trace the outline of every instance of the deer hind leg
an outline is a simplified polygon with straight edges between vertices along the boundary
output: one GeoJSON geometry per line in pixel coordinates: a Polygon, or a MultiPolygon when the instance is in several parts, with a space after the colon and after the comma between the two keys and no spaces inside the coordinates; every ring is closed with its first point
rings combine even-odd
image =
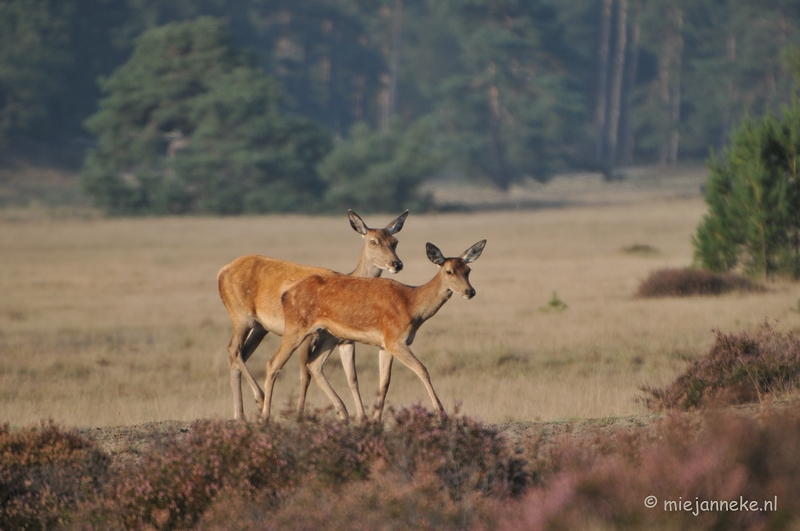
{"type": "Polygon", "coordinates": [[[332,387],[325,376],[323,371],[323,367],[325,362],[338,342],[338,340],[327,332],[320,333],[320,341],[317,346],[311,354],[306,365],[319,388],[326,394],[333,405],[340,420],[348,420],[349,418],[346,407],[341,399],[332,387]]]}
{"type": "Polygon", "coordinates": [[[380,422],[382,417],[382,412],[384,408],[386,398],[391,378],[391,371],[394,357],[389,351],[381,349],[379,353],[379,362],[380,378],[378,398],[373,415],[373,420],[380,422]]]}
{"type": "Polygon", "coordinates": [[[275,381],[280,371],[294,352],[303,342],[308,336],[310,332],[302,332],[296,329],[292,330],[286,329],[282,338],[279,349],[276,353],[266,364],[266,375],[264,387],[264,391],[265,395],[261,415],[262,421],[268,421],[270,416],[271,402],[275,381]]]}
{"type": "Polygon", "coordinates": [[[297,414],[299,418],[303,415],[308,389],[311,379],[311,374],[307,366],[311,351],[319,345],[319,336],[315,337],[312,335],[302,342],[298,349],[300,377],[300,392],[297,405],[297,414]]]}
{"type": "Polygon", "coordinates": [[[361,422],[366,420],[367,416],[360,393],[357,374],[355,364],[355,343],[351,341],[339,343],[339,351],[342,363],[354,401],[357,412],[357,419],[361,422]]]}
{"type": "Polygon", "coordinates": [[[229,369],[234,401],[234,419],[244,419],[244,414],[241,385],[241,377],[243,372],[247,380],[253,390],[256,400],[263,402],[263,393],[245,364],[246,361],[260,343],[267,332],[259,323],[235,323],[233,328],[232,337],[228,347],[229,355],[229,369]]]}
{"type": "Polygon", "coordinates": [[[258,347],[268,332],[260,323],[256,322],[246,340],[241,350],[241,370],[245,377],[253,392],[256,404],[258,405],[259,409],[263,407],[264,394],[254,377],[246,365],[247,361],[258,347]]]}
{"type": "Polygon", "coordinates": [[[443,405],[436,394],[431,382],[429,374],[424,365],[420,362],[409,348],[404,342],[398,342],[392,348],[392,354],[415,372],[422,381],[426,388],[430,396],[434,409],[441,418],[446,416],[443,405]]]}

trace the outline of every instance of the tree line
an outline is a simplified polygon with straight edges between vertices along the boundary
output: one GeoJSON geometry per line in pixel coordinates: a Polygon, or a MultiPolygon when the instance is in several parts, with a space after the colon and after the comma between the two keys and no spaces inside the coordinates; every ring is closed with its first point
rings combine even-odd
{"type": "Polygon", "coordinates": [[[25,142],[90,145],[82,173],[85,190],[111,213],[318,211],[350,207],[369,211],[427,204],[417,189],[423,180],[443,171],[489,182],[503,189],[524,178],[546,179],[558,171],[589,168],[613,174],[614,167],[702,158],[728,144],[730,131],[746,116],[764,114],[790,102],[793,88],[791,69],[783,58],[800,44],[800,4],[789,0],[580,0],[303,0],[3,0],[0,4],[0,144],[10,148],[25,142]]]}

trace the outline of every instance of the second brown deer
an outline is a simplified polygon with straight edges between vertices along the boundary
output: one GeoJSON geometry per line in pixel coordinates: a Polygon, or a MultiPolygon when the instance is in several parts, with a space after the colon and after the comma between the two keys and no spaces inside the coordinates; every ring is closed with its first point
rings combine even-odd
{"type": "MultiPolygon", "coordinates": [[[[250,385],[260,409],[263,408],[264,394],[245,364],[269,331],[280,336],[284,331],[284,318],[280,297],[286,288],[309,276],[340,276],[329,269],[302,265],[258,255],[247,255],[237,259],[222,268],[218,274],[219,293],[232,321],[232,336],[228,347],[230,376],[234,400],[234,418],[241,419],[244,415],[241,385],[242,373],[250,385]]],[[[397,239],[393,236],[402,229],[408,210],[382,229],[370,229],[357,214],[349,210],[349,218],[352,228],[364,237],[364,245],[357,265],[351,276],[379,277],[383,269],[395,273],[404,267],[396,253],[397,239]]],[[[301,351],[301,362],[309,357],[312,344],[316,339],[317,347],[329,350],[339,343],[342,361],[360,418],[366,416],[359,392],[354,359],[354,345],[350,342],[340,342],[323,333],[319,338],[308,338],[301,351]]],[[[301,395],[297,408],[302,412],[309,377],[305,364],[301,363],[301,395]]],[[[340,417],[347,417],[346,408],[337,395],[334,405],[340,417]]]]}
{"type": "MultiPolygon", "coordinates": [[[[271,400],[277,375],[296,349],[318,331],[326,330],[341,340],[355,341],[379,347],[398,359],[414,371],[422,381],[438,414],[444,416],[444,408],[433,388],[428,371],[409,348],[420,326],[437,312],[454,292],[470,300],[476,293],[469,281],[470,268],[468,264],[478,259],[486,243],[483,239],[471,247],[458,257],[446,258],[436,246],[430,243],[426,244],[427,257],[440,268],[433,279],[423,286],[413,287],[388,279],[312,275],[293,285],[282,296],[284,323],[283,336],[278,351],[267,364],[262,419],[269,420],[271,400]]],[[[323,365],[331,350],[317,349],[309,357],[307,365],[315,381],[334,403],[338,397],[323,374],[323,365]]],[[[374,419],[380,420],[388,386],[391,364],[382,359],[380,393],[374,419]]]]}

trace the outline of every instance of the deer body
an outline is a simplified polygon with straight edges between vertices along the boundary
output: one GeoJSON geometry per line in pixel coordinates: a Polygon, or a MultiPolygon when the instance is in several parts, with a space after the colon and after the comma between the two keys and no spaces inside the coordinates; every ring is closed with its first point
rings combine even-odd
{"type": "MultiPolygon", "coordinates": [[[[232,336],[228,348],[232,390],[234,395],[234,418],[239,419],[244,417],[241,387],[242,373],[250,385],[257,403],[262,406],[264,394],[245,364],[269,331],[281,336],[285,329],[281,295],[291,286],[310,276],[345,276],[328,269],[303,265],[258,255],[247,255],[237,259],[222,268],[217,275],[220,295],[232,321],[232,336]]],[[[376,277],[385,269],[395,273],[404,267],[395,252],[397,241],[393,235],[401,230],[408,210],[383,229],[369,229],[354,212],[349,211],[351,226],[364,237],[365,242],[358,264],[350,275],[376,277]]],[[[301,396],[297,408],[302,411],[310,376],[305,362],[311,354],[311,346],[316,338],[316,348],[329,351],[339,343],[343,363],[360,418],[366,415],[358,388],[354,357],[354,345],[350,342],[342,342],[323,332],[318,338],[309,337],[304,343],[301,350],[301,396]]],[[[334,404],[340,416],[347,416],[343,402],[336,396],[334,404]]]]}
{"type": "MultiPolygon", "coordinates": [[[[436,313],[454,292],[471,299],[476,293],[469,282],[470,263],[479,257],[486,243],[483,239],[457,258],[445,258],[435,246],[429,243],[427,249],[429,259],[440,267],[436,276],[424,286],[412,287],[387,279],[313,275],[295,284],[282,297],[285,325],[284,333],[279,350],[268,363],[262,417],[267,420],[270,415],[270,404],[276,376],[293,353],[308,337],[321,330],[326,330],[338,338],[377,346],[387,353],[403,362],[419,376],[429,393],[434,409],[444,415],[444,409],[432,386],[427,370],[409,348],[419,327],[436,313]]],[[[310,356],[307,365],[316,382],[329,397],[335,393],[321,370],[329,352],[319,349],[310,356]]],[[[376,421],[380,419],[388,386],[392,360],[381,351],[381,381],[379,399],[375,414],[376,421]]]]}

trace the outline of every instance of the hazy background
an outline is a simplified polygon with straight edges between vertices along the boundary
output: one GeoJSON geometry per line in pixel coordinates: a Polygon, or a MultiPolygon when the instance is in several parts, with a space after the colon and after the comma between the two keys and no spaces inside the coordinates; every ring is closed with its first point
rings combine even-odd
{"type": "MultiPolygon", "coordinates": [[[[421,186],[435,177],[486,183],[506,191],[513,183],[548,179],[556,174],[592,170],[614,179],[620,167],[705,160],[711,148],[720,150],[742,117],[777,110],[791,99],[800,33],[800,7],[793,1],[694,0],[670,1],[612,0],[451,1],[397,0],[357,1],[171,0],[6,0],[0,7],[0,161],[5,167],[48,164],[81,171],[82,188],[90,201],[114,213],[340,212],[344,208],[387,211],[435,208],[421,186]]],[[[32,187],[44,177],[24,173],[15,187],[5,173],[0,179],[0,204],[23,205],[31,200],[19,187],[32,187]]],[[[47,204],[72,203],[80,198],[50,182],[38,199],[47,204]]]]}

